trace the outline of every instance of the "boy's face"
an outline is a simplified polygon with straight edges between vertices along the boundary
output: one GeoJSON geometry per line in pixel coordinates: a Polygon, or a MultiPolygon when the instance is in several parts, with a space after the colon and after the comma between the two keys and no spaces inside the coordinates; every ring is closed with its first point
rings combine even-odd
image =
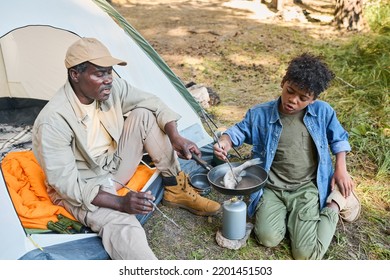
{"type": "Polygon", "coordinates": [[[284,114],[295,114],[299,112],[314,102],[314,95],[306,91],[301,89],[296,85],[288,81],[286,81],[282,86],[281,102],[279,105],[279,111],[284,114]]]}

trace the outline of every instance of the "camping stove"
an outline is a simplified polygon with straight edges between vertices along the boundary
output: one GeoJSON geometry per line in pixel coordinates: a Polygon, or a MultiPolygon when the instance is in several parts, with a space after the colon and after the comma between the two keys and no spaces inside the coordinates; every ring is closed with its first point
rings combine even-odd
{"type": "Polygon", "coordinates": [[[222,208],[223,208],[222,227],[222,234],[226,239],[233,240],[239,240],[245,237],[246,231],[246,219],[247,205],[243,200],[243,196],[233,196],[232,198],[224,202],[222,208]]]}

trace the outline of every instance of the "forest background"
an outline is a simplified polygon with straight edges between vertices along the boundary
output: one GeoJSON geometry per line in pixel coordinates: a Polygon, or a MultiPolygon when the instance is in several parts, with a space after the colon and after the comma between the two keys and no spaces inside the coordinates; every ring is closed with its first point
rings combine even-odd
{"type": "MultiPolygon", "coordinates": [[[[304,51],[323,56],[336,75],[335,83],[319,98],[330,103],[335,109],[339,119],[349,133],[352,152],[348,154],[348,168],[355,181],[357,193],[362,203],[362,213],[360,219],[353,223],[340,223],[330,247],[324,258],[336,260],[390,260],[390,254],[390,108],[389,104],[390,60],[390,0],[368,0],[363,2],[363,24],[360,30],[340,28],[334,21],[335,4],[334,0],[306,1],[283,0],[283,9],[278,10],[272,7],[272,1],[174,0],[112,0],[111,4],[142,34],[185,85],[190,82],[207,87],[217,94],[206,109],[219,127],[228,127],[241,119],[250,106],[276,98],[280,93],[280,82],[290,59],[304,51]]],[[[215,239],[217,231],[221,229],[221,215],[207,218],[194,216],[186,211],[167,208],[161,205],[161,210],[183,227],[178,230],[161,215],[157,211],[145,225],[150,244],[159,259],[204,260],[221,259],[291,259],[288,237],[276,248],[266,248],[258,244],[252,235],[245,246],[236,251],[219,246],[215,239]]],[[[209,196],[222,203],[229,198],[213,190],[209,196]]],[[[243,155],[249,155],[250,149],[244,145],[239,151],[243,155]]]]}

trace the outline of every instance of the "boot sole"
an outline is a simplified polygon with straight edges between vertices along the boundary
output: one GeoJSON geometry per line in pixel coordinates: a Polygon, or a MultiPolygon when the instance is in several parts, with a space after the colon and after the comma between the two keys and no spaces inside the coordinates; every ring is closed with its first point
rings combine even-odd
{"type": "Polygon", "coordinates": [[[196,215],[203,216],[213,216],[219,213],[221,208],[216,211],[212,212],[208,212],[200,211],[194,209],[181,204],[174,203],[163,199],[162,202],[163,205],[168,207],[175,208],[181,208],[187,210],[192,213],[196,215]]]}

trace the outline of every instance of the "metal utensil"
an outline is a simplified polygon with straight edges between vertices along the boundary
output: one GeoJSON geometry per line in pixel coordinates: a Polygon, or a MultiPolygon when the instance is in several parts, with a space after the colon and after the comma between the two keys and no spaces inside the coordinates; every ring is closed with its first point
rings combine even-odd
{"type": "MultiPolygon", "coordinates": [[[[207,113],[205,113],[204,109],[201,109],[201,112],[204,120],[209,129],[214,135],[214,142],[216,137],[217,139],[219,138],[215,135],[214,131],[209,123],[209,121],[212,122],[215,127],[218,128],[218,127],[209,116],[207,113]]],[[[243,160],[243,158],[236,148],[234,147],[231,148],[236,152],[236,153],[241,160],[243,160]]]]}
{"type": "MultiPolygon", "coordinates": [[[[222,149],[220,145],[219,140],[217,136],[214,131],[209,124],[206,118],[206,116],[203,110],[201,110],[203,117],[210,130],[213,135],[213,138],[216,143],[217,143],[219,148],[222,149]]],[[[233,168],[228,158],[229,157],[226,157],[226,161],[228,164],[231,170],[233,177],[237,184],[239,183],[239,182],[235,174],[234,173],[233,168]]]]}
{"type": "MultiPolygon", "coordinates": [[[[181,228],[174,220],[170,218],[161,210],[160,210],[154,202],[148,199],[148,203],[149,201],[153,206],[153,208],[159,212],[165,218],[171,222],[176,226],[181,229],[181,228]]],[[[130,191],[131,192],[136,192],[120,182],[111,178],[108,178],[112,181],[119,184],[120,185],[124,188],[130,191]]]]}

